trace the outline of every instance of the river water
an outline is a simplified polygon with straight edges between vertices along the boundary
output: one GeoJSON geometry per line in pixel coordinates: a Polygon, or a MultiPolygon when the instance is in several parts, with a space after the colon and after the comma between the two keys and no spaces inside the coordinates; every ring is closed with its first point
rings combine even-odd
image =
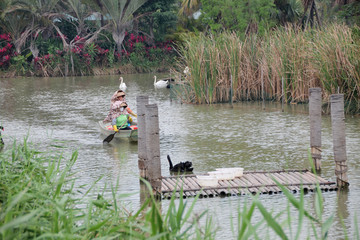
{"type": "MultiPolygon", "coordinates": [[[[172,98],[174,94],[168,89],[153,89],[153,74],[122,75],[128,87],[126,99],[132,110],[136,112],[136,95],[149,95],[150,102],[158,105],[159,112],[161,167],[163,176],[170,176],[166,155],[170,155],[175,163],[182,161],[193,161],[194,174],[205,173],[219,167],[242,167],[247,170],[309,169],[308,152],[310,142],[308,105],[285,105],[283,113],[279,103],[266,103],[264,111],[259,102],[248,102],[229,104],[199,105],[183,104],[178,100],[172,98]]],[[[69,157],[74,150],[79,151],[79,157],[73,169],[78,177],[77,187],[87,184],[91,184],[100,177],[105,176],[96,184],[96,189],[110,195],[110,188],[119,180],[119,193],[131,194],[123,197],[124,205],[131,210],[135,210],[139,207],[140,201],[137,161],[137,144],[124,140],[114,139],[109,145],[103,145],[102,141],[106,136],[100,134],[97,122],[105,117],[109,108],[110,98],[119,85],[118,76],[98,76],[94,77],[0,79],[0,125],[4,126],[3,138],[6,143],[5,151],[14,140],[21,143],[27,135],[30,142],[42,149],[51,149],[57,146],[63,146],[59,150],[69,157]]],[[[344,239],[344,227],[351,239],[355,231],[355,217],[360,224],[360,156],[360,117],[346,116],[346,137],[350,187],[348,192],[324,192],[324,218],[334,215],[335,221],[329,233],[330,239],[344,239]]],[[[236,235],[232,229],[236,229],[237,210],[243,207],[246,201],[250,204],[252,198],[243,196],[224,197],[199,199],[195,206],[194,213],[200,213],[206,209],[218,228],[217,238],[234,239],[236,235]]],[[[330,116],[322,116],[322,169],[321,176],[331,181],[335,181],[331,125],[330,116]]],[[[258,197],[267,209],[275,213],[286,210],[288,202],[283,194],[261,195],[258,197]]],[[[314,209],[315,194],[310,193],[305,196],[305,206],[311,213],[314,209]]],[[[303,226],[304,231],[303,235],[313,237],[309,226],[303,226]]],[[[274,235],[265,230],[261,235],[272,239],[274,235]]],[[[165,200],[161,202],[165,210],[169,201],[165,200]]],[[[255,222],[260,219],[260,214],[255,215],[255,222]]],[[[189,205],[194,199],[187,199],[189,205]]],[[[164,76],[159,74],[158,79],[164,76]]]]}

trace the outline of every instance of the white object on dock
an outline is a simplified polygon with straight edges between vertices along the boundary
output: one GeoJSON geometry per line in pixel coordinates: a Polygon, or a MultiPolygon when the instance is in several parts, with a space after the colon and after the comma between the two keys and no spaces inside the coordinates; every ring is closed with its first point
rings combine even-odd
{"type": "Polygon", "coordinates": [[[197,178],[197,180],[200,186],[205,187],[216,187],[218,184],[218,178],[214,177],[215,176],[203,175],[198,175],[197,178]]]}
{"type": "Polygon", "coordinates": [[[217,168],[216,171],[221,171],[226,172],[231,171],[229,172],[234,172],[234,177],[239,177],[243,176],[243,172],[244,168],[236,167],[238,168],[217,168]]]}
{"type": "Polygon", "coordinates": [[[211,171],[207,173],[211,176],[217,177],[216,178],[219,180],[230,180],[234,178],[235,178],[235,174],[234,171],[211,171]]]}

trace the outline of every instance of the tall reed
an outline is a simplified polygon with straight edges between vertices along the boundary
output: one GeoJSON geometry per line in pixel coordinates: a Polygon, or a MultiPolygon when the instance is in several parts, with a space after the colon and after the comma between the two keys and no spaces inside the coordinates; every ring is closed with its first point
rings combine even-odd
{"type": "Polygon", "coordinates": [[[308,89],[312,87],[321,87],[324,93],[323,100],[328,103],[330,95],[339,92],[344,93],[347,104],[346,112],[360,113],[360,47],[358,42],[353,40],[353,30],[344,25],[330,25],[320,30],[311,29],[304,31],[294,27],[286,27],[269,32],[261,39],[255,36],[251,36],[242,41],[240,36],[235,33],[222,33],[218,35],[207,35],[201,34],[197,36],[189,35],[183,36],[184,42],[180,49],[184,64],[190,67],[191,76],[188,80],[192,90],[186,92],[189,96],[185,98],[197,103],[208,103],[225,102],[229,100],[229,94],[231,87],[234,93],[233,101],[250,100],[262,100],[262,83],[264,87],[264,95],[267,100],[279,100],[283,97],[288,102],[308,102],[308,89]]]}
{"type": "Polygon", "coordinates": [[[25,138],[24,143],[19,145],[15,144],[10,151],[0,152],[0,239],[96,239],[186,239],[196,235],[198,239],[213,239],[210,223],[201,228],[197,222],[203,215],[193,217],[192,213],[196,200],[189,208],[182,198],[179,204],[175,204],[175,198],[171,200],[167,213],[162,213],[159,207],[159,202],[151,195],[137,211],[131,213],[122,207],[121,200],[124,196],[117,193],[118,183],[112,187],[112,198],[104,197],[104,192],[89,196],[95,184],[82,189],[74,189],[76,178],[72,168],[77,159],[77,151],[67,161],[61,153],[55,154],[47,154],[31,149],[25,138]],[[75,194],[78,190],[83,191],[83,195],[75,194]]]}

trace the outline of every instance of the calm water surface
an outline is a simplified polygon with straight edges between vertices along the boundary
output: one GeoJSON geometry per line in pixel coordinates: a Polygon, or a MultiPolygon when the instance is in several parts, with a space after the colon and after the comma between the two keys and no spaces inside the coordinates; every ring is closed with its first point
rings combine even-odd
{"type": "MultiPolygon", "coordinates": [[[[195,105],[183,104],[172,98],[169,89],[154,90],[152,75],[147,74],[141,75],[122,75],[128,87],[126,99],[130,107],[136,112],[136,95],[148,95],[151,103],[158,103],[160,127],[160,144],[162,175],[169,176],[166,154],[170,154],[174,162],[185,161],[193,161],[195,174],[208,172],[218,167],[242,167],[246,170],[263,170],[302,169],[309,168],[308,158],[309,140],[309,121],[307,105],[287,105],[282,113],[280,104],[267,103],[264,111],[260,103],[237,103],[232,106],[227,104],[203,105],[195,105]]],[[[79,178],[77,185],[91,184],[101,176],[104,176],[96,186],[110,195],[110,186],[120,180],[119,193],[133,193],[130,197],[124,197],[124,203],[128,209],[137,209],[140,203],[137,161],[137,145],[126,140],[113,140],[109,145],[103,145],[102,141],[106,136],[100,134],[96,122],[104,118],[108,112],[111,96],[119,86],[118,76],[98,76],[100,77],[0,79],[0,124],[5,126],[4,139],[8,146],[15,140],[21,143],[25,136],[29,136],[29,141],[44,149],[50,149],[54,144],[66,147],[62,151],[69,156],[73,150],[79,150],[79,156],[74,168],[79,178]]],[[[330,239],[344,239],[341,218],[351,239],[355,230],[355,217],[360,224],[360,168],[360,118],[346,116],[346,134],[350,189],[347,193],[333,192],[323,192],[325,216],[335,215],[335,223],[330,233],[330,239]]],[[[237,209],[243,207],[246,201],[251,201],[250,197],[201,198],[196,204],[194,212],[199,213],[207,209],[219,228],[217,238],[235,239],[231,225],[236,229],[237,209]]],[[[330,116],[323,116],[322,141],[323,155],[321,176],[331,181],[335,181],[330,116]]],[[[261,195],[260,199],[269,211],[278,212],[285,210],[288,201],[282,194],[276,195],[261,195]]],[[[305,195],[307,209],[314,210],[314,194],[305,195]]],[[[166,199],[162,203],[164,210],[169,203],[166,199]]],[[[309,226],[303,226],[305,238],[309,226]]],[[[260,236],[267,236],[268,232],[264,231],[260,236]]],[[[261,217],[256,213],[254,221],[261,217]]],[[[296,225],[292,230],[296,233],[296,225]]],[[[188,199],[189,203],[194,199],[188,199]]]]}

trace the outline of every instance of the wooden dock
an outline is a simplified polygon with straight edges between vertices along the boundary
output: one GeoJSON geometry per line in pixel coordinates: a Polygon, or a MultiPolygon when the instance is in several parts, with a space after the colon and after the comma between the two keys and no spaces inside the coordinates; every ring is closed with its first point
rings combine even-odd
{"type": "MultiPolygon", "coordinates": [[[[347,189],[349,185],[347,174],[348,168],[347,164],[346,149],[344,105],[344,94],[334,94],[330,96],[332,128],[334,139],[333,138],[336,182],[330,182],[314,174],[308,170],[290,170],[268,171],[250,171],[244,172],[243,176],[228,180],[219,180],[217,187],[206,187],[202,188],[198,183],[196,175],[186,175],[163,177],[161,173],[160,147],[158,109],[157,104],[149,104],[149,96],[137,96],[138,124],[139,129],[138,136],[138,164],[140,176],[150,182],[153,191],[165,198],[171,198],[173,194],[179,198],[181,191],[183,197],[193,197],[198,195],[202,197],[230,196],[234,195],[257,194],[276,194],[282,191],[277,185],[277,181],[293,193],[299,192],[302,188],[306,192],[313,191],[318,188],[323,191],[335,191],[339,189],[347,189]]],[[[316,171],[321,171],[321,114],[322,96],[320,88],[310,88],[309,93],[310,137],[311,155],[316,171]]]]}
{"type": "Polygon", "coordinates": [[[317,186],[323,191],[337,191],[338,189],[336,182],[330,182],[314,174],[308,170],[283,170],[279,171],[245,171],[242,177],[237,177],[231,180],[219,180],[217,187],[201,187],[197,180],[196,175],[181,175],[166,177],[162,177],[161,186],[161,195],[163,199],[170,199],[173,193],[175,193],[176,197],[180,197],[180,191],[183,187],[183,197],[195,197],[198,193],[202,199],[202,197],[233,196],[249,194],[276,194],[281,193],[281,190],[273,179],[275,179],[289,190],[294,193],[300,192],[300,189],[303,188],[305,193],[314,191],[317,186]]]}

